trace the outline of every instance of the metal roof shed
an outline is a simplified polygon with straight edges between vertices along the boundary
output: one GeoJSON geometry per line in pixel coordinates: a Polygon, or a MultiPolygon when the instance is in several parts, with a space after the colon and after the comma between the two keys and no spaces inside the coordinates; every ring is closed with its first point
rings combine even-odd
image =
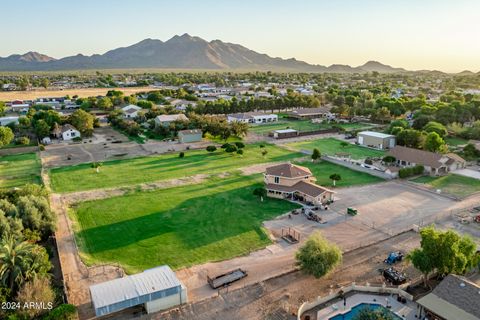
{"type": "Polygon", "coordinates": [[[144,272],[94,285],[90,287],[90,292],[96,315],[101,316],[135,306],[164,298],[178,296],[179,298],[174,305],[183,303],[182,299],[184,287],[170,267],[165,265],[144,271],[144,272]]]}

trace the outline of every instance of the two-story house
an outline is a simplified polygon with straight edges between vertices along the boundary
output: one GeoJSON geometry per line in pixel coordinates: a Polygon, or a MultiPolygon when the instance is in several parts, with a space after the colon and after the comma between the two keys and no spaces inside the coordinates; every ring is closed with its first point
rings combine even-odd
{"type": "Polygon", "coordinates": [[[313,205],[321,205],[333,201],[333,196],[334,192],[328,189],[315,184],[316,179],[308,168],[288,163],[277,165],[266,168],[264,176],[265,185],[267,192],[267,196],[275,198],[298,201],[313,205]]]}

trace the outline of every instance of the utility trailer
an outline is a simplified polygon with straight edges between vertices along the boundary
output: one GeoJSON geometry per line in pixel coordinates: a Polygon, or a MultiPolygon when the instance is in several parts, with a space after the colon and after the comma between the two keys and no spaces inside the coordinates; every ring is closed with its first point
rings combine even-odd
{"type": "Polygon", "coordinates": [[[233,270],[215,277],[211,279],[207,274],[207,280],[212,289],[216,289],[227,286],[234,282],[239,280],[247,276],[248,275],[246,271],[240,268],[233,270]]]}

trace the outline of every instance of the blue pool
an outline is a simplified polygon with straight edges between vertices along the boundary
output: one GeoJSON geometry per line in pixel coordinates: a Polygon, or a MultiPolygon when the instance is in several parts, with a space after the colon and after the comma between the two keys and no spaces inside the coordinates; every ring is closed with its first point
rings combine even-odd
{"type": "MultiPolygon", "coordinates": [[[[384,307],[378,304],[365,303],[361,303],[352,308],[351,309],[351,310],[345,313],[337,315],[333,317],[329,318],[329,320],[350,320],[354,318],[363,308],[367,307],[373,310],[376,310],[384,307]]],[[[402,320],[402,318],[393,313],[394,312],[389,311],[395,320],[402,320]]]]}

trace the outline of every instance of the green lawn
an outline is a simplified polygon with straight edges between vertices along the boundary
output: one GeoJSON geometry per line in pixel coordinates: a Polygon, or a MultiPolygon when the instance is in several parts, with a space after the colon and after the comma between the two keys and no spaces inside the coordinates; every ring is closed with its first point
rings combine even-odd
{"type": "Polygon", "coordinates": [[[420,177],[412,180],[413,182],[425,184],[435,189],[440,189],[444,192],[458,197],[463,198],[480,191],[480,180],[459,175],[453,174],[448,175],[439,177],[425,176],[420,177]]]}
{"type": "Polygon", "coordinates": [[[74,229],[83,260],[90,265],[98,263],[120,263],[128,273],[134,273],[160,265],[167,264],[176,269],[206,262],[228,259],[263,247],[271,243],[261,223],[298,207],[294,204],[282,200],[267,198],[262,202],[251,194],[255,188],[263,185],[261,175],[243,176],[235,174],[227,178],[213,178],[204,183],[147,192],[136,192],[123,196],[81,203],[70,212],[74,222],[74,229]]]}
{"type": "Polygon", "coordinates": [[[447,137],[446,136],[445,141],[447,144],[447,145],[456,147],[457,146],[464,145],[468,144],[468,140],[456,137],[447,137]]]}
{"type": "Polygon", "coordinates": [[[40,170],[41,172],[41,163],[37,153],[28,153],[26,154],[0,156],[0,188],[4,188],[19,187],[28,183],[41,183],[40,170]]]}
{"type": "Polygon", "coordinates": [[[307,141],[290,143],[289,146],[297,150],[312,150],[317,147],[323,155],[334,155],[337,153],[349,153],[353,159],[360,159],[368,157],[383,157],[385,153],[384,151],[371,149],[352,144],[345,147],[340,146],[341,140],[333,138],[322,138],[324,139],[319,139],[307,141]]]}
{"type": "Polygon", "coordinates": [[[54,191],[59,192],[67,192],[132,185],[148,182],[172,179],[201,174],[212,174],[231,171],[254,164],[270,162],[292,160],[303,155],[272,145],[264,144],[268,154],[263,158],[258,143],[245,146],[244,156],[226,154],[222,148],[211,154],[203,150],[187,151],[184,158],[179,158],[178,153],[136,158],[124,160],[117,160],[105,162],[98,173],[87,164],[57,168],[50,170],[51,184],[54,191]]]}
{"type": "Polygon", "coordinates": [[[329,188],[333,187],[333,182],[329,179],[330,175],[336,173],[341,176],[341,180],[336,182],[336,187],[343,187],[376,183],[384,181],[384,180],[380,178],[366,173],[353,170],[346,167],[331,163],[326,161],[322,161],[317,163],[313,163],[310,161],[306,162],[297,163],[310,169],[317,180],[316,183],[319,185],[329,188]]]}
{"type": "Polygon", "coordinates": [[[368,129],[374,126],[364,123],[353,123],[339,124],[317,123],[312,123],[311,120],[295,120],[291,119],[281,118],[278,122],[267,124],[250,125],[250,131],[259,134],[265,135],[272,131],[277,130],[291,128],[300,131],[313,131],[323,129],[329,129],[335,126],[340,127],[346,130],[346,131],[362,129],[368,129]]]}

